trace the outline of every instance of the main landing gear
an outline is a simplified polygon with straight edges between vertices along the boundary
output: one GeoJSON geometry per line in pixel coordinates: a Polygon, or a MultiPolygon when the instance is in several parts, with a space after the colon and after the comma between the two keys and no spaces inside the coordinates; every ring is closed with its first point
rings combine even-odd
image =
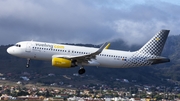
{"type": "Polygon", "coordinates": [[[84,67],[81,67],[79,71],[78,72],[80,75],[85,73],[85,71],[84,67]]]}
{"type": "Polygon", "coordinates": [[[27,61],[26,68],[29,68],[30,60],[30,58],[27,58],[27,61]]]}

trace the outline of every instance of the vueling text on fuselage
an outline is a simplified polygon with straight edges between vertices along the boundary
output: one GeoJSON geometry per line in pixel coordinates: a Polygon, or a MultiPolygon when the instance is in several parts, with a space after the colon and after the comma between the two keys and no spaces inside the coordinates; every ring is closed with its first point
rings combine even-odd
{"type": "Polygon", "coordinates": [[[59,48],[64,49],[64,46],[60,45],[59,45],[55,44],[57,45],[49,44],[43,43],[45,44],[40,43],[36,43],[36,46],[40,47],[49,48],[59,48]]]}

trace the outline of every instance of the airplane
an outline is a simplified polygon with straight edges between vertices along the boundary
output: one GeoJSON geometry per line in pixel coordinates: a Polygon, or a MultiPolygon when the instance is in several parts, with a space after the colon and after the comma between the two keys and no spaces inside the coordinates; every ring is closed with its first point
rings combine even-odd
{"type": "Polygon", "coordinates": [[[61,68],[72,68],[77,66],[81,67],[80,68],[78,72],[80,74],[84,74],[85,72],[84,66],[93,66],[102,67],[119,68],[138,67],[143,66],[147,66],[161,63],[170,62],[170,59],[166,57],[162,57],[161,54],[170,30],[161,30],[148,41],[143,47],[136,51],[130,52],[132,51],[124,51],[108,49],[110,45],[110,43],[106,42],[99,48],[89,47],[79,46],[60,44],[43,42],[33,41],[22,41],[17,43],[13,46],[9,47],[7,50],[8,53],[15,56],[28,59],[27,60],[27,64],[26,66],[28,69],[30,62],[31,59],[44,60],[51,61],[53,66],[61,68]]]}

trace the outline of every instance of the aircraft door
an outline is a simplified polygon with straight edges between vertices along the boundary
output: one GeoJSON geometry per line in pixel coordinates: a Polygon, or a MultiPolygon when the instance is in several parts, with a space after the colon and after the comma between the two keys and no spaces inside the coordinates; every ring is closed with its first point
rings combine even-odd
{"type": "Polygon", "coordinates": [[[31,52],[31,43],[29,42],[27,42],[26,47],[26,52],[31,52]]]}

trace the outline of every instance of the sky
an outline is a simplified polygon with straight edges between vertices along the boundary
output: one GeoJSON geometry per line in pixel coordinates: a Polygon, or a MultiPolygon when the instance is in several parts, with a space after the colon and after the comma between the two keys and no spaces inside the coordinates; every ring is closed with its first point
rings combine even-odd
{"type": "Polygon", "coordinates": [[[170,35],[180,35],[180,1],[178,0],[0,0],[0,44],[2,45],[13,44],[20,41],[30,40],[39,41],[61,43],[76,43],[101,44],[105,42],[109,42],[121,39],[125,41],[129,45],[137,44],[140,45],[145,43],[154,35],[162,29],[166,29],[171,30],[170,35]]]}

